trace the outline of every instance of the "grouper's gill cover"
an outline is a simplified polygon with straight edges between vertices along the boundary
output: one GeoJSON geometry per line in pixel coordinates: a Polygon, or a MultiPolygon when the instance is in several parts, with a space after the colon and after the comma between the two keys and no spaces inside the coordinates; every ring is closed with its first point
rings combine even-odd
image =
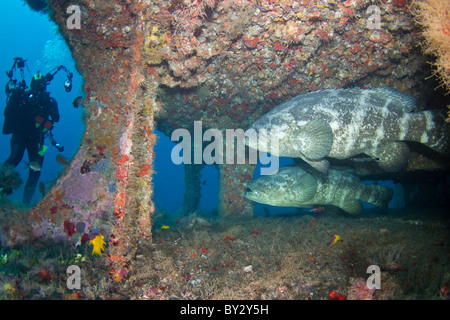
{"type": "Polygon", "coordinates": [[[329,165],[325,157],[344,159],[363,153],[377,159],[380,167],[387,171],[394,172],[400,170],[408,160],[409,150],[404,141],[412,141],[421,143],[441,153],[446,152],[448,147],[448,126],[438,112],[432,111],[412,112],[417,107],[413,97],[389,87],[381,87],[373,89],[354,89],[323,90],[300,95],[283,103],[256,121],[251,128],[257,131],[266,130],[278,141],[278,149],[267,149],[267,144],[259,144],[254,141],[245,141],[250,147],[281,156],[301,158],[315,168],[324,173],[328,171],[329,165]]]}
{"type": "Polygon", "coordinates": [[[302,170],[292,171],[281,168],[277,174],[273,175],[263,176],[258,179],[251,182],[247,185],[249,191],[244,194],[249,199],[261,203],[277,206],[296,206],[311,199],[315,194],[317,190],[317,180],[313,176],[302,170]],[[295,192],[295,197],[291,196],[293,192],[295,192]]]}
{"type": "Polygon", "coordinates": [[[360,201],[368,202],[380,208],[387,208],[388,204],[393,199],[393,190],[387,187],[376,185],[366,185],[362,183],[352,169],[342,169],[330,168],[328,174],[323,174],[304,165],[282,167],[277,174],[269,176],[264,176],[249,183],[248,186],[249,191],[245,193],[245,197],[253,201],[274,206],[291,207],[309,207],[317,205],[334,205],[353,215],[359,214],[362,209],[362,205],[360,201]]]}

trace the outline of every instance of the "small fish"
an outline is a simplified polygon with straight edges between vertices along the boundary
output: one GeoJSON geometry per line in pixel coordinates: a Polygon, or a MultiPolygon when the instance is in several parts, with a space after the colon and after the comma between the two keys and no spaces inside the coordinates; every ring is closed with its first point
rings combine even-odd
{"type": "Polygon", "coordinates": [[[28,168],[29,168],[34,171],[41,171],[41,165],[37,162],[33,161],[29,163],[28,163],[25,161],[24,161],[27,169],[28,168]]]}
{"type": "Polygon", "coordinates": [[[310,212],[313,213],[320,213],[324,211],[325,209],[324,207],[320,206],[318,207],[314,207],[309,209],[310,212]]]}
{"type": "Polygon", "coordinates": [[[69,162],[68,161],[63,155],[59,154],[56,155],[56,160],[57,162],[65,167],[68,167],[69,166],[69,162]]]}
{"type": "Polygon", "coordinates": [[[340,239],[341,241],[341,237],[338,235],[333,235],[329,243],[330,248],[331,247],[335,245],[340,239]]]}
{"type": "Polygon", "coordinates": [[[81,105],[82,107],[83,97],[81,96],[76,97],[73,101],[73,106],[76,108],[80,107],[81,105]]]}
{"type": "Polygon", "coordinates": [[[170,227],[166,225],[162,225],[161,228],[161,229],[165,230],[170,228],[170,227]]]}
{"type": "Polygon", "coordinates": [[[92,255],[96,254],[97,255],[101,255],[102,251],[104,251],[105,244],[103,235],[99,234],[97,234],[93,240],[90,240],[89,245],[93,245],[93,248],[92,255]]]}

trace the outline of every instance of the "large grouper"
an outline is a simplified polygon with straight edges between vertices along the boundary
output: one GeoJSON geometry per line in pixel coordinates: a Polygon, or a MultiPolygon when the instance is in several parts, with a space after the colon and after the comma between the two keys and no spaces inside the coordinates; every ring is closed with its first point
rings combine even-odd
{"type": "Polygon", "coordinates": [[[446,153],[448,149],[448,136],[449,128],[445,121],[445,114],[435,111],[412,112],[417,103],[413,97],[389,87],[380,87],[372,89],[361,89],[357,88],[324,90],[303,94],[286,101],[263,116],[252,125],[253,132],[266,132],[266,140],[256,139],[246,139],[245,143],[252,148],[278,156],[300,158],[321,172],[326,173],[330,165],[325,157],[344,159],[364,153],[376,160],[381,168],[389,172],[396,172],[406,164],[409,154],[409,149],[405,141],[419,142],[440,153],[446,153]],[[275,149],[273,140],[278,142],[275,149]]]}
{"type": "Polygon", "coordinates": [[[244,196],[253,201],[274,206],[307,208],[318,205],[334,205],[353,215],[361,214],[362,208],[362,201],[370,203],[380,208],[386,208],[393,197],[394,193],[392,189],[384,186],[363,184],[351,168],[330,168],[327,174],[320,173],[305,164],[299,165],[283,167],[274,175],[266,175],[248,183],[244,196]]]}

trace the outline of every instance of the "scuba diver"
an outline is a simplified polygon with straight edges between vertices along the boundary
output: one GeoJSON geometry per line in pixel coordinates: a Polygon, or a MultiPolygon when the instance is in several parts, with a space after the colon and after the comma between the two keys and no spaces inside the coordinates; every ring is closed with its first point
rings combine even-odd
{"type": "MultiPolygon", "coordinates": [[[[58,71],[62,69],[66,70],[68,78],[65,83],[66,92],[69,92],[72,86],[71,80],[73,75],[62,65],[53,73],[49,73],[45,75],[38,73],[33,76],[30,83],[30,89],[27,88],[23,75],[23,69],[26,61],[21,58],[14,58],[14,64],[12,70],[6,73],[10,79],[6,87],[7,101],[4,113],[5,118],[3,126],[3,134],[12,134],[10,145],[11,145],[11,152],[9,158],[5,161],[4,166],[9,165],[15,167],[20,163],[26,149],[28,154],[28,163],[26,163],[29,170],[28,178],[25,185],[23,199],[23,203],[29,205],[33,196],[39,179],[45,153],[47,146],[43,143],[46,137],[61,153],[64,149],[63,146],[55,141],[53,137],[52,131],[54,124],[60,120],[60,116],[57,102],[46,90],[48,85],[58,71]],[[22,81],[18,83],[16,79],[13,79],[13,71],[17,67],[22,71],[22,81]]],[[[12,193],[12,188],[4,188],[3,192],[7,194],[12,193]]]]}

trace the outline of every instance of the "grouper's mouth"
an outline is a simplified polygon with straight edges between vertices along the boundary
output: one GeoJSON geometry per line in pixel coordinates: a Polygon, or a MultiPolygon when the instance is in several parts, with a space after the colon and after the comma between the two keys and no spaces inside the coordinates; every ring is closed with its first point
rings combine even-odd
{"type": "Polygon", "coordinates": [[[251,193],[252,195],[252,191],[250,187],[246,186],[244,189],[244,197],[251,199],[250,198],[251,193]]]}
{"type": "Polygon", "coordinates": [[[252,190],[251,186],[247,185],[244,190],[244,197],[245,197],[253,201],[257,201],[260,196],[260,193],[258,191],[252,190]]]}

